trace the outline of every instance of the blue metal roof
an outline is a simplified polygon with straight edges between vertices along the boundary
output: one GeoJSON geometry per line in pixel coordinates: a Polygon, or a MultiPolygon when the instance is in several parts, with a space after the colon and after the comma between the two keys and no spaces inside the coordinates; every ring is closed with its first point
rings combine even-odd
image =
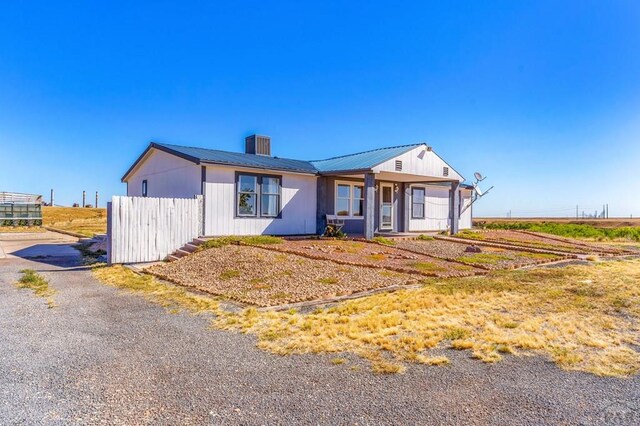
{"type": "Polygon", "coordinates": [[[203,163],[208,163],[271,170],[291,171],[301,173],[318,174],[332,172],[358,171],[369,170],[379,164],[395,157],[423,144],[412,144],[378,149],[316,161],[308,161],[225,151],[152,142],[142,155],[134,163],[122,178],[123,183],[134,168],[144,157],[150,149],[155,148],[178,156],[198,164],[203,163]]]}
{"type": "Polygon", "coordinates": [[[400,155],[423,144],[414,144],[375,149],[368,151],[321,160],[312,161],[310,162],[320,173],[345,171],[368,170],[384,162],[400,155]]]}
{"type": "Polygon", "coordinates": [[[311,163],[306,161],[267,156],[252,154],[240,153],[217,150],[156,143],[152,143],[151,146],[169,151],[196,162],[210,163],[241,166],[264,169],[283,170],[316,174],[317,171],[311,163]]]}

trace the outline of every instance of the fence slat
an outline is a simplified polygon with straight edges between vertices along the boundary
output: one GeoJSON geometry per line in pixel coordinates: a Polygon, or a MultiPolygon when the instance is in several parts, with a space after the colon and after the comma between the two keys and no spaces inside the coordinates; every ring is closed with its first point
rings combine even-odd
{"type": "Polygon", "coordinates": [[[201,199],[180,199],[115,196],[112,200],[108,218],[110,225],[109,233],[108,258],[111,263],[126,263],[156,261],[165,259],[168,255],[200,235],[202,227],[200,209],[201,199]]]}

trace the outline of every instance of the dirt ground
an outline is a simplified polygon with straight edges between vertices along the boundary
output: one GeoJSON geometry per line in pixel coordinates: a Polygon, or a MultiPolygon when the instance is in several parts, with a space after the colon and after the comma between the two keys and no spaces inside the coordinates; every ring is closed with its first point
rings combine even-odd
{"type": "Polygon", "coordinates": [[[401,273],[377,268],[339,264],[326,260],[310,259],[302,256],[249,246],[230,245],[219,248],[213,248],[201,251],[173,262],[154,265],[145,270],[149,273],[175,283],[234,300],[259,306],[281,305],[309,300],[328,299],[373,289],[393,286],[417,284],[422,275],[401,273]]]}
{"type": "Polygon", "coordinates": [[[516,246],[547,250],[551,252],[562,252],[587,255],[612,255],[635,254],[635,251],[624,248],[611,245],[590,242],[545,234],[526,231],[508,230],[479,230],[477,231],[465,231],[461,232],[454,237],[461,239],[461,240],[508,244],[516,246]]]}
{"type": "MultiPolygon", "coordinates": [[[[480,362],[464,351],[444,350],[452,364],[442,367],[414,364],[403,374],[384,375],[371,372],[367,361],[351,354],[332,355],[279,356],[258,349],[254,335],[212,329],[208,316],[172,312],[140,296],[101,284],[79,261],[77,253],[65,262],[52,263],[47,259],[30,260],[19,258],[0,259],[0,357],[3,367],[0,371],[0,424],[150,424],[234,424],[253,425],[276,424],[462,424],[466,425],[597,424],[637,425],[640,418],[640,376],[620,379],[563,371],[542,356],[519,357],[506,355],[504,361],[493,365],[480,362]],[[31,268],[45,277],[56,291],[56,308],[48,309],[43,299],[13,285],[23,268],[31,268]]],[[[70,247],[61,245],[57,256],[70,247]]]]}

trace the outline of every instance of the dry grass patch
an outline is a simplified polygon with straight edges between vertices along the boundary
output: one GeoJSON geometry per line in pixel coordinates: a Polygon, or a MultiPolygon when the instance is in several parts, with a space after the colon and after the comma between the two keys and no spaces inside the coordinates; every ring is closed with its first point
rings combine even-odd
{"type": "Polygon", "coordinates": [[[165,285],[150,277],[137,275],[121,267],[99,268],[93,271],[98,277],[119,287],[141,292],[152,300],[179,306],[195,306],[195,312],[207,310],[217,314],[212,323],[214,327],[252,334],[258,337],[258,347],[280,355],[307,353],[353,353],[371,362],[373,371],[380,373],[402,373],[409,362],[446,366],[448,358],[433,353],[434,349],[450,348],[470,352],[471,356],[483,362],[498,362],[505,356],[537,354],[547,357],[563,369],[589,372],[598,375],[623,377],[636,374],[640,368],[640,326],[640,260],[597,263],[589,266],[497,272],[484,277],[448,279],[429,279],[422,288],[375,295],[342,303],[328,308],[317,308],[312,313],[260,311],[253,308],[237,313],[221,311],[217,303],[209,299],[190,295],[180,288],[165,285]]]}
{"type": "Polygon", "coordinates": [[[247,311],[240,315],[222,314],[215,321],[215,326],[259,335],[258,347],[279,354],[353,352],[371,361],[374,371],[382,373],[402,372],[406,361],[438,365],[446,364],[448,360],[430,356],[430,350],[437,347],[471,351],[473,357],[485,362],[498,362],[505,356],[537,353],[548,357],[563,369],[585,371],[598,375],[625,376],[636,374],[640,368],[639,339],[640,261],[602,263],[592,266],[577,266],[558,269],[501,272],[485,277],[440,280],[431,278],[423,288],[376,295],[342,303],[334,307],[317,310],[309,314],[247,311]],[[267,331],[270,339],[261,338],[267,331]]]}
{"type": "Polygon", "coordinates": [[[47,231],[40,226],[0,226],[0,233],[42,233],[47,231]]]}
{"type": "Polygon", "coordinates": [[[107,267],[102,265],[93,268],[92,272],[96,278],[105,283],[114,287],[134,292],[142,295],[149,300],[171,309],[171,312],[178,312],[184,310],[194,313],[209,312],[217,312],[219,308],[219,302],[210,297],[197,295],[189,292],[180,287],[166,284],[161,282],[149,275],[141,275],[137,274],[131,270],[122,266],[115,266],[107,267]]]}
{"type": "Polygon", "coordinates": [[[107,218],[106,209],[102,208],[85,208],[61,207],[43,206],[43,225],[58,229],[76,233],[84,235],[88,237],[92,237],[96,234],[102,234],[106,233],[107,218]]]}
{"type": "Polygon", "coordinates": [[[52,308],[56,306],[53,297],[56,292],[53,288],[49,287],[49,284],[47,280],[35,271],[30,269],[25,269],[20,271],[22,275],[16,285],[19,288],[24,288],[33,290],[33,291],[36,296],[46,298],[48,307],[52,308]]]}

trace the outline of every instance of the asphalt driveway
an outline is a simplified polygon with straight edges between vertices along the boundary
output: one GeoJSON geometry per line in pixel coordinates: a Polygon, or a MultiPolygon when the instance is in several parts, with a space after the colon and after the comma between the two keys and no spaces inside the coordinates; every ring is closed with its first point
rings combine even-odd
{"type": "Polygon", "coordinates": [[[503,362],[490,366],[469,358],[466,352],[447,353],[453,364],[447,367],[410,365],[406,374],[385,376],[370,373],[367,364],[351,356],[347,364],[333,366],[331,355],[279,356],[256,349],[254,337],[211,329],[206,317],[172,313],[137,296],[98,283],[80,263],[76,252],[64,241],[8,243],[0,238],[5,257],[0,259],[0,424],[439,424],[640,424],[640,379],[599,378],[586,373],[566,373],[541,357],[506,357],[503,362]],[[56,291],[54,309],[48,309],[45,300],[14,286],[21,268],[31,267],[45,276],[56,291]]]}

